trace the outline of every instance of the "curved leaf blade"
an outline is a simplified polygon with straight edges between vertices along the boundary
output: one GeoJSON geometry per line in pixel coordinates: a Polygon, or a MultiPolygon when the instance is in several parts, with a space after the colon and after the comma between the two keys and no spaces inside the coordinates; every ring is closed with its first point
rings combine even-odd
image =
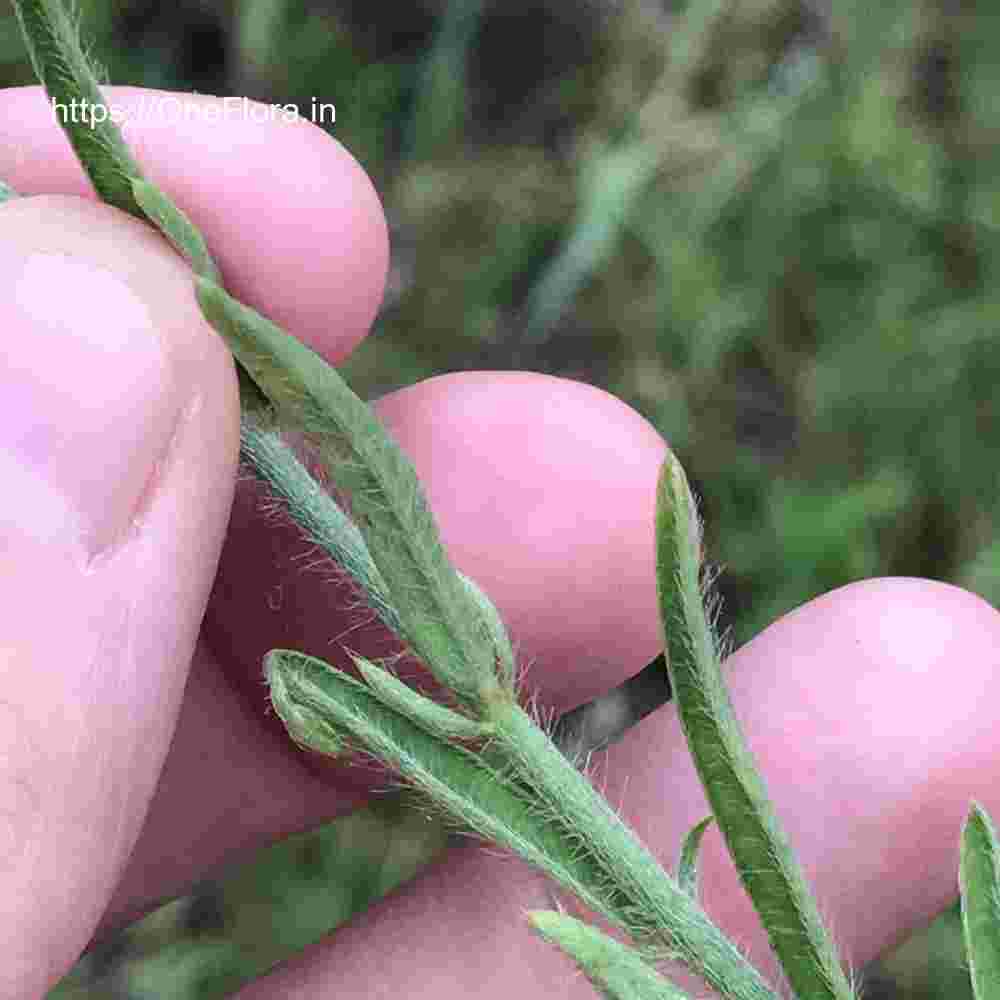
{"type": "Polygon", "coordinates": [[[960,875],[962,922],[975,1000],[997,1000],[1000,996],[1000,846],[995,828],[987,812],[974,802],[962,831],[960,859],[960,875]]]}
{"type": "Polygon", "coordinates": [[[713,812],[741,877],[796,995],[814,1000],[848,1000],[854,996],[804,876],[770,802],[766,789],[737,721],[722,676],[718,643],[707,616],[701,588],[701,531],[694,503],[683,469],[673,455],[668,455],[660,474],[657,497],[657,584],[670,679],[687,742],[713,812]]]}
{"type": "Polygon", "coordinates": [[[689,831],[684,840],[678,865],[677,881],[681,888],[693,898],[697,898],[698,854],[703,836],[713,821],[713,817],[709,816],[698,823],[689,831]]]}
{"type": "Polygon", "coordinates": [[[570,916],[552,911],[533,911],[528,914],[529,922],[536,931],[571,957],[586,977],[606,1000],[688,1000],[688,995],[672,984],[642,959],[637,951],[624,945],[601,931],[570,916]]]}

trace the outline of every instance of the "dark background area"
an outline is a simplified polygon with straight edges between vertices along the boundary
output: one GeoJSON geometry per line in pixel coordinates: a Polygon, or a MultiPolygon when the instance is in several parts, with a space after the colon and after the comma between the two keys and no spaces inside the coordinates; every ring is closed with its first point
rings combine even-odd
{"type": "MultiPolygon", "coordinates": [[[[84,33],[112,82],[247,96],[308,109],[314,97],[338,108],[332,133],[366,166],[383,198],[394,238],[391,281],[375,332],[347,363],[345,374],[368,397],[443,371],[520,367],[586,380],[619,395],[652,421],[679,455],[702,499],[710,558],[719,565],[724,624],[738,646],[780,615],[830,588],[876,574],[908,574],[955,582],[995,602],[1000,598],[1000,541],[997,537],[998,349],[1000,233],[998,16],[991,4],[941,0],[829,3],[825,0],[582,0],[388,2],[384,0],[248,0],[244,2],[92,0],[78,4],[84,33]]],[[[870,997],[961,997],[966,989],[953,914],[870,977],[870,997]]],[[[10,7],[0,0],[0,84],[32,83],[10,7]]]]}

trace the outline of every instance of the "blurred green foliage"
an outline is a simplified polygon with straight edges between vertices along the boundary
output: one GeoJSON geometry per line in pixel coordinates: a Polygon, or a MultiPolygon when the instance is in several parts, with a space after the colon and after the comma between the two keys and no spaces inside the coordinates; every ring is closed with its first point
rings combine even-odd
{"type": "MultiPolygon", "coordinates": [[[[151,3],[146,0],[81,0],[80,16],[95,53],[116,82],[245,94],[308,109],[313,98],[337,104],[334,134],[367,168],[383,196],[394,239],[392,274],[377,329],[345,367],[351,383],[370,396],[439,372],[472,368],[527,368],[593,381],[645,413],[675,448],[703,500],[711,557],[720,564],[724,621],[739,644],[784,612],[833,587],[877,574],[911,574],[960,583],[994,602],[1000,599],[1000,536],[997,531],[998,348],[1000,236],[998,16],[991,4],[959,1],[691,0],[686,3],[531,0],[506,5],[486,0],[338,0],[151,3]]],[[[0,4],[0,83],[31,82],[12,21],[0,4]]]]}

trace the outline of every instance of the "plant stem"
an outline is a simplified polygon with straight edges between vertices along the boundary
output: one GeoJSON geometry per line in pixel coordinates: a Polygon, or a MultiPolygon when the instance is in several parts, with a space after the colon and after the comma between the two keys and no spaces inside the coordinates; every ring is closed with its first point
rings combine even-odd
{"type": "Polygon", "coordinates": [[[676,884],[584,776],[562,754],[516,703],[497,704],[488,721],[495,727],[497,741],[533,794],[550,810],[560,828],[571,833],[605,873],[606,882],[597,888],[606,898],[606,908],[617,915],[631,935],[640,941],[653,936],[663,940],[671,953],[727,997],[743,1000],[774,998],[774,994],[734,944],[722,934],[689,894],[676,884]]]}
{"type": "Polygon", "coordinates": [[[131,180],[143,177],[142,173],[109,113],[95,76],[78,41],[75,30],[60,0],[13,0],[35,73],[48,94],[54,114],[63,128],[97,192],[103,200],[141,219],[146,219],[133,194],[131,180]]]}

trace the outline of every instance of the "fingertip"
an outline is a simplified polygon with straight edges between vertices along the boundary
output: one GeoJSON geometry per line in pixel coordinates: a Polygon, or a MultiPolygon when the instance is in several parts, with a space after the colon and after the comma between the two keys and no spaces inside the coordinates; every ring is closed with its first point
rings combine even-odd
{"type": "MultiPolygon", "coordinates": [[[[361,166],[340,143],[304,117],[288,120],[255,102],[126,87],[103,88],[109,105],[122,115],[124,137],[149,177],[175,199],[203,231],[233,293],[334,362],[342,360],[368,332],[381,302],[388,266],[388,232],[379,197],[361,166]]],[[[53,192],[95,197],[40,87],[22,87],[0,91],[0,107],[8,140],[0,151],[0,177],[25,194],[53,192]]]]}
{"type": "Polygon", "coordinates": [[[493,598],[511,632],[522,664],[528,667],[527,684],[550,710],[563,711],[607,691],[640,669],[663,648],[656,601],[654,526],[656,481],[667,443],[640,414],[607,392],[581,382],[536,373],[481,371],[438,376],[385,397],[375,404],[378,414],[415,465],[426,490],[451,559],[493,598]]]}

